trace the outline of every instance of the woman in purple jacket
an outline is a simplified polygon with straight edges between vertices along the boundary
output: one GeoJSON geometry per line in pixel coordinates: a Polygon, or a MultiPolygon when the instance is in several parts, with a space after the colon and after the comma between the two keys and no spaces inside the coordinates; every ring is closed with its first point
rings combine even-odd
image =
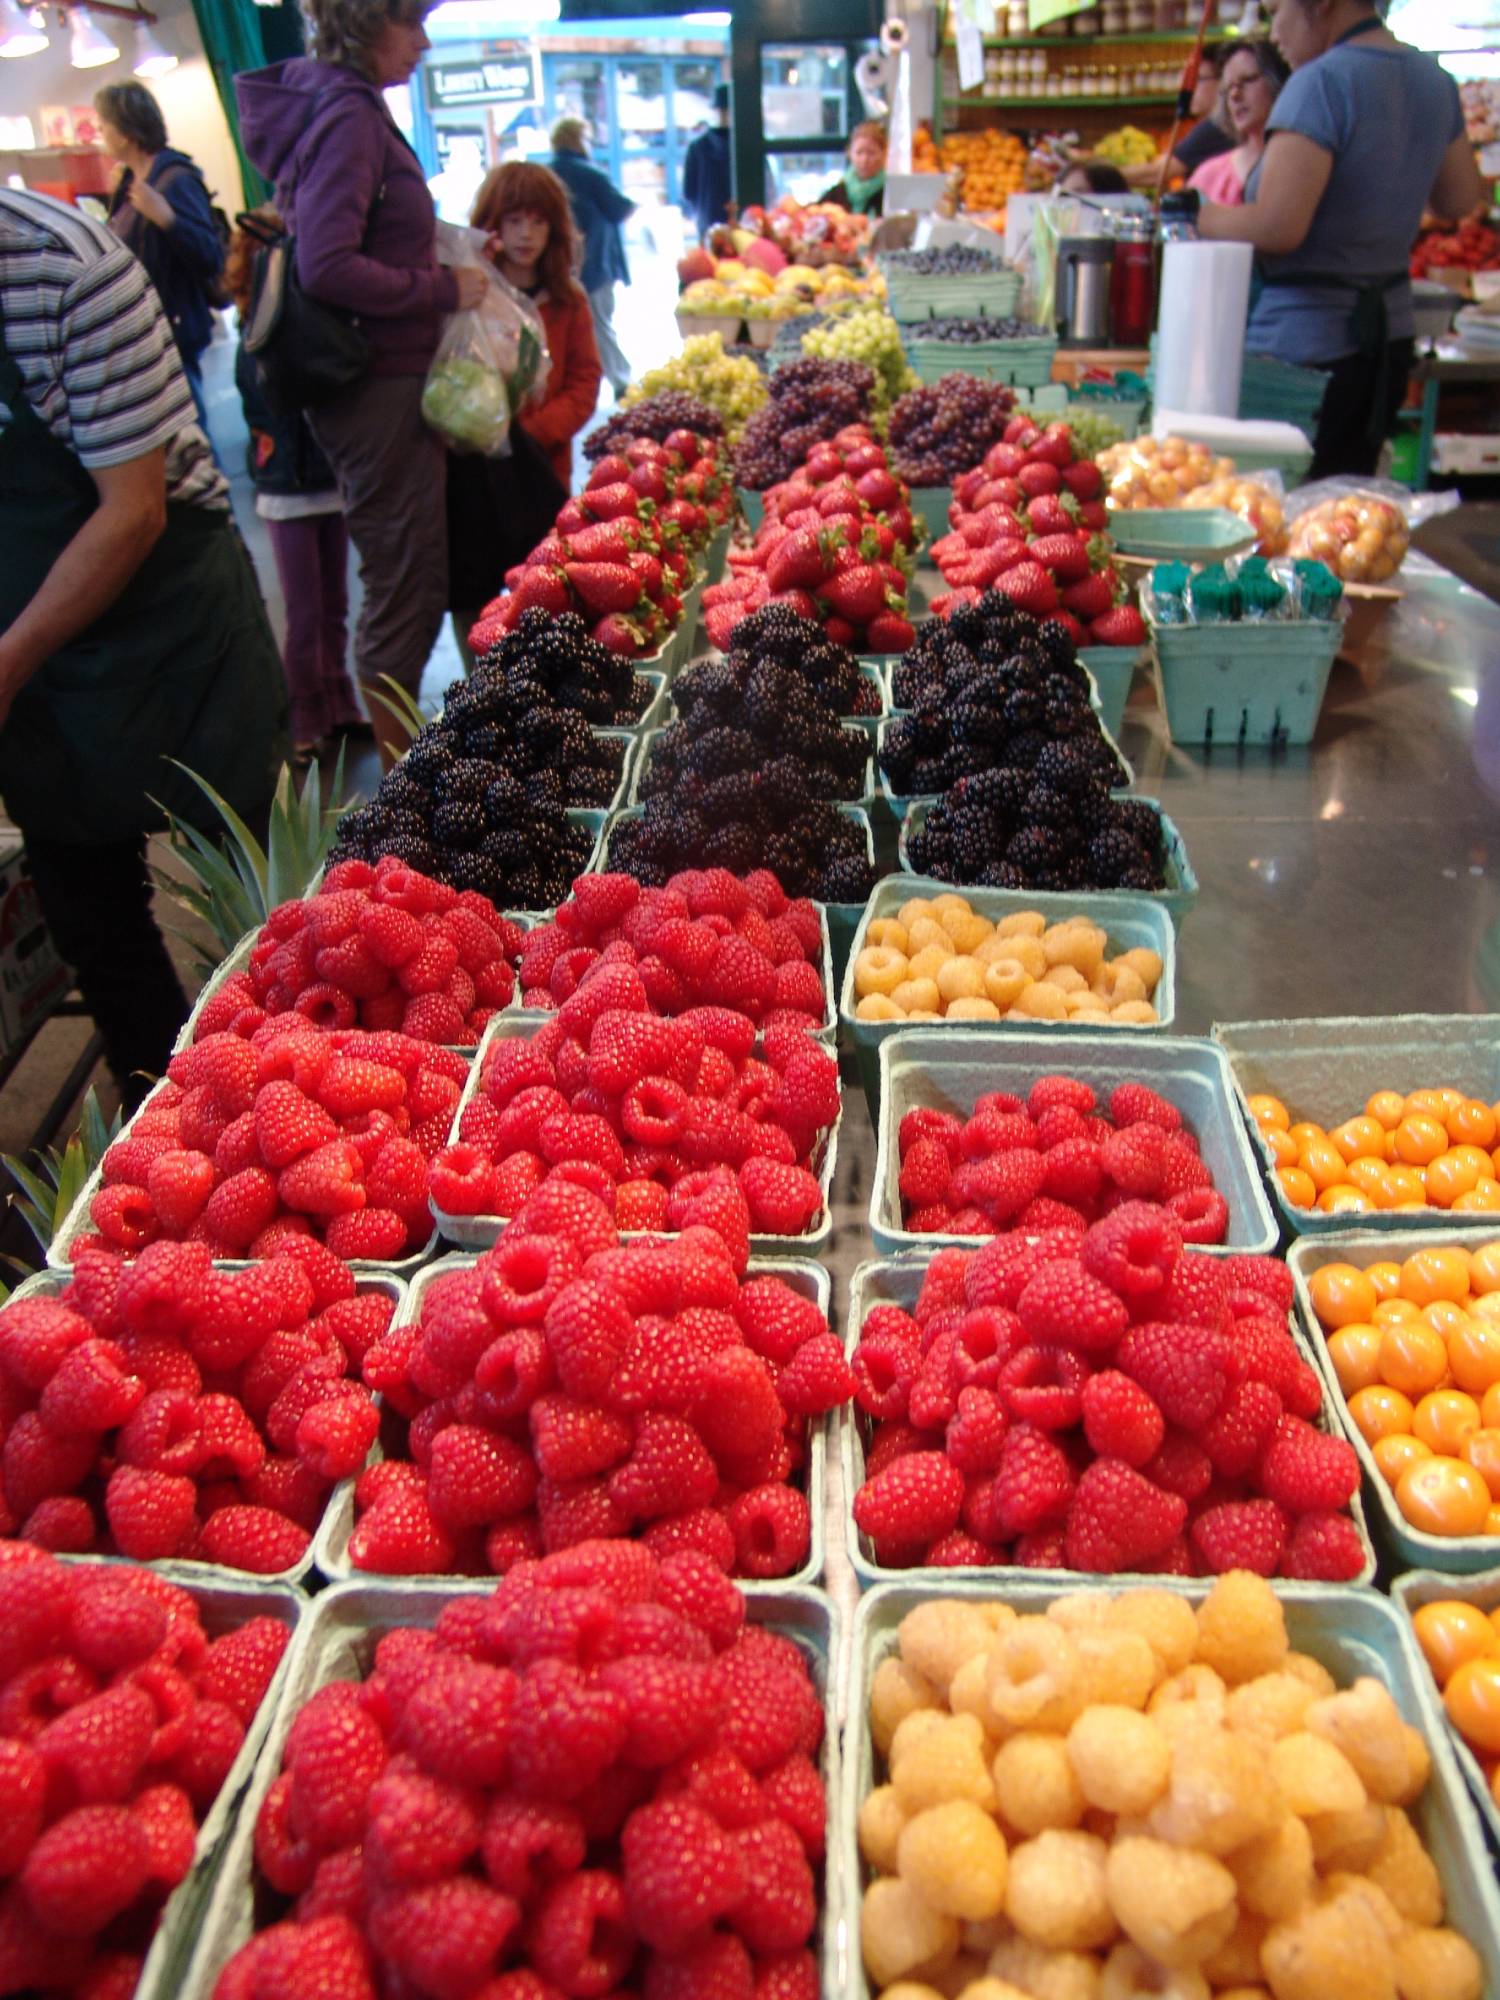
{"type": "MultiPolygon", "coordinates": [[[[420,415],[423,384],[447,312],[477,303],[486,282],[480,271],[441,269],[435,259],[435,213],[419,161],[391,117],[381,91],[410,79],[429,43],[422,21],[429,0],[308,0],[314,55],[292,59],[236,79],[243,143],[253,164],[276,183],[276,202],[296,240],[298,278],[308,295],[360,316],[371,346],[370,370],[359,384],[308,413],[313,430],[336,475],[361,566],[364,600],[356,637],[356,670],[368,694],[387,676],[414,695],[447,609],[445,448],[420,415]]],[[[371,702],[372,718],[387,764],[403,746],[380,703],[371,702]]]]}

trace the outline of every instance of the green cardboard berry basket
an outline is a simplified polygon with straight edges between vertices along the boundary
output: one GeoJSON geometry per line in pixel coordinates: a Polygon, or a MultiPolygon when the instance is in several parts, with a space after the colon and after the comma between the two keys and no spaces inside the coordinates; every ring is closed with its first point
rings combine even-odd
{"type": "MultiPolygon", "coordinates": [[[[824,1572],[827,1504],[826,1469],[831,1419],[817,1419],[809,1425],[808,1451],[802,1484],[810,1509],[810,1537],[808,1555],[801,1567],[787,1577],[764,1581],[735,1579],[747,1596],[818,1583],[824,1572]]],[[[311,1558],[319,1576],[334,1582],[360,1579],[372,1582],[389,1579],[355,1567],[349,1558],[349,1539],[356,1522],[354,1477],[341,1482],[331,1496],[314,1542],[311,1558]]],[[[751,1257],[744,1278],[776,1277],[816,1304],[827,1321],[831,1312],[831,1275],[822,1264],[798,1259],[751,1257]]],[[[473,1268],[478,1258],[472,1253],[448,1253],[427,1265],[410,1286],[394,1325],[419,1322],[428,1286],[443,1276],[473,1268]]],[[[388,1456],[379,1439],[367,1459],[367,1468],[388,1456]]],[[[452,1578],[425,1576],[398,1581],[445,1582],[452,1578]]]]}
{"type": "Polygon", "coordinates": [[[1409,1091],[1448,1084],[1492,1104],[1500,1095],[1500,1015],[1412,1015],[1278,1019],[1214,1024],[1211,1033],[1227,1056],[1241,1110],[1270,1191],[1290,1233],[1306,1235],[1374,1231],[1452,1232],[1463,1225],[1444,1209],[1329,1214],[1296,1206],[1283,1195],[1270,1153],[1258,1131],[1247,1100],[1254,1094],[1273,1094],[1286,1104],[1293,1121],[1308,1119],[1329,1128],[1358,1113],[1375,1090],[1409,1091]]]}
{"type": "MultiPolygon", "coordinates": [[[[903,794],[895,791],[886,775],[882,761],[886,738],[891,722],[899,718],[889,717],[882,721],[877,732],[876,751],[879,794],[898,823],[904,821],[913,804],[931,805],[944,794],[903,794]]],[[[1135,771],[1100,713],[1096,700],[1096,686],[1090,685],[1090,702],[1103,739],[1118,762],[1122,775],[1112,789],[1119,791],[1128,791],[1135,784],[1135,771]]]]}
{"type": "MultiPolygon", "coordinates": [[[[976,913],[998,923],[1005,917],[1027,910],[1039,911],[1050,924],[1071,916],[1087,917],[1107,931],[1112,955],[1138,946],[1153,949],[1162,959],[1162,972],[1154,997],[1158,1018],[1155,1030],[1138,1023],[1133,1032],[1150,1034],[1170,1029],[1175,1019],[1176,944],[1174,927],[1160,904],[1143,895],[1107,899],[1084,892],[1035,892],[975,889],[963,893],[976,913]]],[[[873,921],[895,916],[908,899],[954,893],[951,886],[929,878],[899,875],[877,883],[856,931],[840,990],[839,1025],[842,1044],[854,1047],[872,1120],[876,1119],[880,1100],[879,1053],[882,1045],[901,1029],[901,1023],[859,1019],[853,970],[873,921]]],[[[1001,1020],[997,1022],[956,1021],[949,1025],[928,1023],[934,1032],[967,1031],[996,1035],[1035,1034],[1073,1038],[1085,1028],[1071,1020],[1052,1022],[1001,1020]]],[[[1102,1030],[1094,1022],[1094,1032],[1125,1033],[1125,1027],[1102,1030]]]]}
{"type": "Polygon", "coordinates": [[[666,672],[636,664],[635,672],[650,685],[652,690],[651,699],[641,714],[630,726],[633,732],[637,734],[657,725],[664,719],[668,704],[669,677],[666,672]]]}
{"type": "Polygon", "coordinates": [[[1343,642],[1342,619],[1276,618],[1209,623],[1160,624],[1147,608],[1155,685],[1172,742],[1192,745],[1222,743],[1278,747],[1306,745],[1313,739],[1332,667],[1343,642]]]}
{"type": "Polygon", "coordinates": [[[1062,1072],[1093,1086],[1101,1101],[1121,1082],[1144,1082],[1179,1109],[1229,1210],[1226,1243],[1207,1247],[1211,1254],[1274,1251],[1279,1236],[1234,1100],[1228,1066],[1222,1051],[1208,1041],[1129,1031],[1072,1035],[1064,1042],[1044,1034],[972,1033],[965,1026],[905,1029],[880,1044],[880,1101],[877,1153],[868,1214],[876,1249],[888,1255],[953,1246],[968,1247],[981,1240],[944,1234],[917,1234],[905,1229],[899,1185],[899,1126],[906,1113],[920,1106],[967,1115],[980,1095],[1007,1090],[1024,1098],[1039,1077],[1062,1072]]]}
{"type": "MultiPolygon", "coordinates": [[[[886,277],[888,310],[898,323],[917,327],[916,339],[920,339],[920,324],[934,318],[1013,318],[1020,303],[1021,273],[1012,269],[924,275],[880,259],[886,277]]],[[[966,351],[960,342],[942,344],[966,351]]]]}
{"type": "Polygon", "coordinates": [[[719,581],[724,574],[728,550],[733,536],[733,519],[731,514],[714,531],[703,557],[705,587],[719,581]]]}
{"type": "MultiPolygon", "coordinates": [[[[1373,1592],[1280,1582],[1274,1587],[1284,1606],[1290,1646],[1321,1660],[1342,1688],[1367,1675],[1387,1686],[1404,1718],[1424,1735],[1432,1752],[1432,1775],[1411,1816],[1442,1880],[1448,1923],[1470,1941],[1486,1970],[1486,1994],[1494,2000],[1500,1955],[1500,1890],[1484,1847],[1481,1827],[1432,1698],[1430,1679],[1406,1620],[1390,1602],[1373,1592]]],[[[876,2000],[858,1949],[859,1905],[867,1875],[859,1855],[857,1821],[860,1805],[876,1782],[876,1757],[867,1720],[870,1690],[876,1668],[897,1646],[900,1622],[917,1606],[945,1599],[1007,1603],[1023,1614],[1043,1614],[1052,1601],[1078,1587],[1079,1578],[1058,1586],[1015,1572],[1000,1586],[972,1583],[956,1570],[949,1581],[884,1586],[863,1596],[854,1621],[851,1646],[850,1717],[845,1730],[838,1835],[850,1943],[845,1984],[835,1990],[841,2000],[876,2000]]],[[[1197,1598],[1203,1583],[1157,1576],[1150,1583],[1197,1598]]],[[[1330,1992],[1329,2000],[1353,2000],[1353,1994],[1330,1992]]]]}
{"type": "Polygon", "coordinates": [[[949,512],[953,499],[953,487],[948,484],[937,486],[913,486],[910,495],[910,510],[914,518],[920,520],[926,527],[929,543],[945,534],[949,528],[949,512]]]}
{"type": "MultiPolygon", "coordinates": [[[[646,796],[642,791],[652,759],[657,738],[663,733],[660,728],[642,733],[639,752],[628,789],[628,797],[617,803],[616,808],[643,805],[646,796]]],[[[882,795],[873,758],[866,758],[860,791],[847,800],[836,802],[859,805],[868,811],[882,795]]],[[[850,729],[858,729],[859,734],[867,737],[867,733],[852,720],[841,725],[850,729]]]]}
{"type": "MultiPolygon", "coordinates": [[[[811,1155],[824,1202],[813,1229],[797,1237],[751,1233],[750,1240],[752,1255],[777,1258],[822,1254],[832,1236],[832,1190],[842,1112],[811,1155]]],[[[486,1056],[496,1041],[508,1039],[531,1039],[550,1017],[542,1012],[523,1011],[496,1015],[491,1021],[454,1114],[449,1143],[457,1143],[464,1110],[478,1091],[486,1056]]],[[[511,1218],[494,1215],[452,1215],[429,1199],[437,1231],[445,1242],[467,1250],[481,1250],[494,1245],[511,1218]]]]}
{"type": "MultiPolygon", "coordinates": [[[[1199,883],[1190,863],[1180,831],[1156,798],[1133,794],[1157,809],[1161,825],[1164,850],[1164,887],[1158,891],[1093,890],[1088,893],[1101,898],[1147,895],[1165,909],[1178,929],[1198,900],[1199,883]]],[[[910,858],[911,839],[924,823],[929,808],[926,802],[918,800],[911,804],[902,823],[898,844],[898,867],[903,874],[916,873],[910,858]]],[[[981,885],[950,883],[947,887],[955,887],[965,891],[981,885]]]]}
{"type": "MultiPolygon", "coordinates": [[[[935,1578],[940,1572],[891,1568],[880,1564],[870,1540],[858,1529],[852,1513],[853,1499],[863,1485],[871,1422],[852,1402],[839,1413],[839,1449],[843,1480],[846,1553],[863,1587],[900,1580],[935,1578]]],[[[852,1361],[866,1316],[877,1305],[890,1304],[912,1313],[934,1255],[908,1253],[861,1263],[851,1276],[845,1349],[852,1361]]],[[[1374,1583],[1376,1556],[1360,1494],[1356,1490],[1349,1507],[1365,1558],[1360,1575],[1343,1585],[1296,1585],[1292,1588],[1316,1588],[1335,1593],[1362,1589],[1374,1583]]],[[[1054,1590],[1090,1587],[1103,1580],[1090,1574],[1066,1569],[1023,1572],[1050,1580],[1054,1590]]],[[[1325,1391],[1318,1427],[1336,1436],[1342,1434],[1330,1395],[1325,1391]]],[[[1016,1568],[997,1567],[948,1573],[996,1580],[1016,1576],[1016,1568]]],[[[1294,1315],[1288,1323],[1299,1350],[1311,1361],[1294,1315]]],[[[1213,1578],[1186,1579],[1190,1588],[1206,1591],[1213,1578]]],[[[1141,1582],[1161,1580],[1142,1574],[1141,1582]]]]}
{"type": "Polygon", "coordinates": [[[1286,1259],[1293,1276],[1297,1310],[1306,1340],[1322,1375],[1340,1427],[1358,1454],[1380,1536],[1405,1565],[1457,1577],[1479,1573],[1500,1563],[1500,1536],[1440,1537],[1414,1527],[1399,1511],[1393,1489],[1381,1473],[1369,1445],[1350,1414],[1310,1292],[1313,1273],[1329,1264],[1346,1263],[1362,1268],[1386,1260],[1400,1262],[1420,1249],[1452,1244],[1473,1250],[1500,1237],[1500,1227],[1450,1227],[1440,1238],[1410,1230],[1378,1234],[1365,1231],[1302,1237],[1291,1246],[1286,1259]]]}
{"type": "Polygon", "coordinates": [[[764,495],[762,491],[739,486],[737,490],[738,501],[752,536],[757,533],[764,520],[764,495]]]}
{"type": "MultiPolygon", "coordinates": [[[[1392,1600],[1409,1621],[1424,1604],[1457,1597],[1489,1614],[1500,1608],[1500,1568],[1494,1567],[1466,1574],[1460,1583],[1453,1576],[1426,1569],[1416,1568],[1396,1578],[1391,1585],[1392,1600]]],[[[1424,1658],[1422,1664],[1435,1704],[1441,1715],[1451,1752],[1468,1785],[1480,1817],[1488,1833],[1492,1851],[1500,1855],[1500,1811],[1476,1754],[1447,1715],[1443,1700],[1424,1658]]],[[[1411,1634],[1420,1656],[1420,1645],[1411,1634]]]]}
{"type": "MultiPolygon", "coordinates": [[[[438,1583],[350,1582],[332,1586],[319,1596],[289,1649],[286,1678],[250,1784],[244,1794],[211,1891],[188,1938],[170,1991],[174,2000],[211,2000],[224,1966],[260,1925],[276,1921],[287,1907],[257,1880],[254,1856],[254,1826],[264,1799],[281,1768],[288,1734],[299,1711],[318,1688],[336,1680],[360,1680],[369,1673],[378,1640],[401,1626],[431,1628],[446,1605],[485,1593],[489,1579],[438,1583]]],[[[826,1595],[810,1588],[788,1588],[746,1597],[747,1621],[788,1636],[804,1653],[824,1704],[825,1726],[821,1765],[828,1805],[828,1856],[823,1874],[820,1930],[812,1943],[821,1963],[824,1992],[838,1991],[845,1926],[835,1834],[835,1809],[840,1795],[840,1743],[834,1717],[834,1698],[842,1682],[843,1635],[837,1611],[826,1595]]]]}
{"type": "Polygon", "coordinates": [[[1110,511],[1108,532],[1122,556],[1149,561],[1176,559],[1207,561],[1218,560],[1252,547],[1258,538],[1256,528],[1230,509],[1211,507],[1207,508],[1115,508],[1110,511]]]}
{"type": "Polygon", "coordinates": [[[1093,683],[1093,704],[1107,733],[1115,739],[1119,736],[1132,683],[1137,668],[1146,664],[1150,657],[1149,647],[1094,645],[1079,648],[1078,659],[1090,675],[1093,683]]]}

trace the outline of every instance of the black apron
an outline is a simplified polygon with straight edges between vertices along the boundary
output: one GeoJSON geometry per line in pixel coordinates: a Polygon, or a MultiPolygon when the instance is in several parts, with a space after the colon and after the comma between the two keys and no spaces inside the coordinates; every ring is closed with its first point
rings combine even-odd
{"type": "MultiPolygon", "coordinates": [[[[229,513],[170,502],[162,535],[112,606],[48,660],[16,696],[0,736],[0,796],[23,834],[70,845],[101,846],[136,837],[162,825],[160,806],[201,826],[216,824],[210,803],[171,758],[205,778],[242,816],[259,814],[269,801],[284,742],[286,701],[279,656],[247,556],[229,513]]],[[[9,626],[33,599],[53,564],[99,504],[94,484],[76,455],[56,439],[32,406],[0,325],[0,400],[12,413],[0,436],[0,631],[9,626]]]]}

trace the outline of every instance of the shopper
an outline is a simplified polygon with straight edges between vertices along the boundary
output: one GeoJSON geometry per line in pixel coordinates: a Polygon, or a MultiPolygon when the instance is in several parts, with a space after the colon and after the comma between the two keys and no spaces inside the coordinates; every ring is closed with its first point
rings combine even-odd
{"type": "Polygon", "coordinates": [[[1218,154],[1198,167],[1189,178],[1188,185],[1204,199],[1231,205],[1242,204],[1246,182],[1264,152],[1266,124],[1290,72],[1273,44],[1263,37],[1220,48],[1220,91],[1238,142],[1229,152],[1218,154]]]}
{"type": "Polygon", "coordinates": [[[170,759],[199,774],[252,821],[268,808],[285,701],[276,649],[248,561],[228,510],[227,489],[201,432],[166,316],[141,266],[106,228],[46,196],[0,187],[0,623],[0,796],[23,836],[43,913],[61,955],[71,964],[127,1103],[134,1104],[165,1065],[188,1004],[152,915],[144,848],[160,801],[180,816],[208,823],[205,795],[170,759]]]}
{"type": "MultiPolygon", "coordinates": [[[[370,734],[347,671],[349,534],[333,472],[301,413],[279,414],[266,402],[252,356],[240,344],[234,373],[248,430],[247,469],[254,489],[257,514],[265,521],[285,607],[284,665],[296,762],[305,766],[333,734],[370,734]]],[[[241,227],[234,232],[226,259],[225,287],[243,322],[252,296],[256,258],[283,224],[274,207],[254,209],[249,220],[265,234],[241,227]]]]}
{"type": "MultiPolygon", "coordinates": [[[[421,416],[422,391],[446,313],[478,302],[487,281],[481,271],[438,267],[435,214],[420,163],[393,120],[381,92],[410,79],[429,44],[422,21],[426,0],[307,0],[313,53],[236,78],[243,143],[253,164],[277,184],[276,204],[295,236],[298,280],[310,297],[359,316],[371,344],[366,378],[309,413],[314,433],[334,471],[360,561],[364,598],[356,638],[356,672],[368,696],[379,692],[386,676],[415,698],[447,605],[443,445],[421,416]]],[[[371,713],[384,762],[392,763],[407,739],[380,702],[370,701],[371,713]]]]}
{"type": "Polygon", "coordinates": [[[701,242],[706,242],[712,229],[727,222],[733,191],[730,116],[730,86],[721,81],[713,92],[714,123],[694,138],[685,152],[682,183],[683,205],[693,221],[701,242]]]}
{"type": "Polygon", "coordinates": [[[622,226],[636,207],[587,157],[588,137],[584,121],[574,115],[558,119],[551,130],[553,153],[549,166],[566,187],[576,227],[585,244],[580,278],[589,301],[600,362],[618,403],[629,385],[631,369],[613,328],[616,284],[629,284],[629,270],[624,248],[622,226]]]}
{"type": "MultiPolygon", "coordinates": [[[[1196,122],[1185,132],[1179,134],[1167,163],[1166,181],[1184,181],[1207,160],[1232,150],[1237,141],[1229,128],[1227,108],[1222,103],[1219,72],[1220,50],[1213,44],[1206,44],[1200,52],[1200,67],[1189,105],[1189,114],[1196,122]]],[[[1154,190],[1162,181],[1162,159],[1160,155],[1148,161],[1127,165],[1121,170],[1129,188],[1154,190]]]]}
{"type": "Polygon", "coordinates": [[[855,126],[850,136],[847,153],[848,162],[844,174],[821,194],[820,201],[849,209],[853,213],[877,218],[883,215],[887,145],[885,126],[868,121],[855,126]]]}
{"type": "Polygon", "coordinates": [[[1404,394],[1415,342],[1407,261],[1425,206],[1445,218],[1460,218],[1479,202],[1482,192],[1472,148],[1466,138],[1457,87],[1437,61],[1399,42],[1361,0],[1275,0],[1271,36],[1294,72],[1271,112],[1264,155],[1251,175],[1243,206],[1202,205],[1199,232],[1209,239],[1249,242],[1259,255],[1246,341],[1247,351],[1329,373],[1315,441],[1312,475],[1371,473],[1404,394]]]}
{"type": "Polygon", "coordinates": [[[211,340],[225,251],[201,171],[187,154],[168,146],[165,121],[155,98],[146,86],[134,80],[102,87],[93,98],[104,150],[120,169],[109,203],[110,228],[142,262],[164,308],[188,380],[201,428],[208,434],[200,358],[211,340]]]}
{"type": "Polygon", "coordinates": [[[1120,170],[1107,163],[1088,160],[1075,163],[1066,170],[1057,183],[1057,193],[1085,197],[1091,194],[1123,194],[1129,191],[1127,182],[1120,170]]]}
{"type": "Polygon", "coordinates": [[[595,413],[602,375],[588,299],[575,276],[579,249],[566,189],[550,168],[515,160],[492,170],[480,188],[471,217],[472,225],[487,232],[499,274],[536,305],[545,331],[549,367],[543,392],[514,415],[510,455],[494,460],[471,454],[450,456],[448,506],[450,597],[461,654],[472,667],[466,636],[484,604],[500,590],[506,570],[523,558],[548,530],[572,483],[572,441],[595,413]]]}

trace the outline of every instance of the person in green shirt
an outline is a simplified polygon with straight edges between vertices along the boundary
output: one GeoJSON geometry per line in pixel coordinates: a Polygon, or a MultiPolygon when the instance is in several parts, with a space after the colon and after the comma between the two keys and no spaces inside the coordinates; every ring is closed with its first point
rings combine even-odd
{"type": "Polygon", "coordinates": [[[854,128],[848,144],[848,164],[843,175],[822,193],[819,200],[846,208],[855,214],[882,217],[886,174],[887,135],[883,125],[865,121],[854,128]]]}

